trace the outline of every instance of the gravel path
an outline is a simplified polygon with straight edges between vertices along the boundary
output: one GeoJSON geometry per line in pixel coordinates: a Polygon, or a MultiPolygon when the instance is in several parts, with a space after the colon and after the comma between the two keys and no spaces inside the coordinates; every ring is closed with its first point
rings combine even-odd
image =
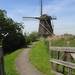
{"type": "Polygon", "coordinates": [[[28,46],[28,48],[24,48],[26,49],[21,52],[23,53],[19,53],[21,54],[17,57],[16,61],[16,65],[18,70],[20,74],[21,75],[43,75],[43,74],[33,67],[30,62],[28,58],[28,54],[30,49],[35,43],[32,45],[28,46]]]}

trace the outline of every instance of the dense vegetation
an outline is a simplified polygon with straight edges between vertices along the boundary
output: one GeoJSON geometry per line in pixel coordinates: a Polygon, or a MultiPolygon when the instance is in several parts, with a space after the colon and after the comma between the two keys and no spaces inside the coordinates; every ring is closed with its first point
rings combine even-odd
{"type": "Polygon", "coordinates": [[[32,48],[30,51],[29,55],[29,59],[34,66],[44,74],[49,75],[55,75],[51,73],[50,68],[50,61],[49,48],[49,42],[47,41],[42,41],[40,42],[39,42],[33,47],[32,48]]]}
{"type": "Polygon", "coordinates": [[[12,20],[11,18],[7,17],[7,12],[4,10],[0,10],[0,45],[4,46],[3,47],[4,54],[13,52],[14,51],[17,49],[21,48],[22,47],[31,42],[37,41],[36,40],[38,37],[38,33],[37,32],[33,32],[29,34],[25,33],[24,36],[22,30],[24,28],[23,23],[19,23],[12,20]]]}
{"type": "Polygon", "coordinates": [[[31,43],[37,41],[39,38],[39,36],[37,32],[35,31],[31,32],[30,34],[25,32],[24,35],[26,42],[27,43],[31,43]]]}
{"type": "Polygon", "coordinates": [[[6,13],[8,13],[4,10],[0,10],[0,40],[1,42],[4,38],[5,37],[8,35],[12,34],[21,33],[22,33],[23,25],[22,23],[18,23],[13,21],[12,19],[7,17],[6,13]]]}
{"type": "Polygon", "coordinates": [[[15,34],[12,35],[12,34],[6,36],[3,41],[3,47],[4,53],[9,53],[14,51],[24,46],[25,44],[25,40],[23,35],[19,33],[15,34]],[[8,39],[9,39],[9,40],[8,41],[8,39]]]}
{"type": "Polygon", "coordinates": [[[0,10],[0,44],[4,45],[3,46],[3,49],[4,53],[8,53],[12,52],[21,47],[25,45],[25,41],[24,37],[22,33],[23,25],[22,23],[18,23],[14,21],[10,18],[8,18],[6,13],[8,13],[4,10],[0,10]]]}

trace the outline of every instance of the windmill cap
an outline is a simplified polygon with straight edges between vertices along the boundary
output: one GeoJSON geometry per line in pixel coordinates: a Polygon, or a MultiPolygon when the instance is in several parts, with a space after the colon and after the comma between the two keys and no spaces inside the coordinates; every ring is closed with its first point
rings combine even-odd
{"type": "Polygon", "coordinates": [[[44,14],[40,16],[40,20],[46,20],[44,19],[48,20],[51,20],[52,18],[52,17],[46,14],[44,14]]]}

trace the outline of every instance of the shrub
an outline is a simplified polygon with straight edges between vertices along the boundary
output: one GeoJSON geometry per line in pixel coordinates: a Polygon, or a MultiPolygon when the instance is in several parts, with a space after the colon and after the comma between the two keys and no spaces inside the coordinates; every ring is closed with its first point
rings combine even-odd
{"type": "Polygon", "coordinates": [[[10,53],[16,50],[17,49],[18,49],[25,45],[25,40],[24,36],[20,33],[16,33],[18,34],[10,34],[6,36],[3,40],[2,45],[3,43],[3,49],[4,53],[10,53]]]}
{"type": "Polygon", "coordinates": [[[29,35],[30,38],[30,42],[35,42],[38,38],[38,33],[34,31],[29,35]]]}
{"type": "Polygon", "coordinates": [[[39,37],[38,38],[38,33],[35,31],[33,31],[33,32],[29,34],[25,33],[24,34],[25,40],[26,38],[26,43],[29,43],[37,41],[37,40],[39,37]]]}

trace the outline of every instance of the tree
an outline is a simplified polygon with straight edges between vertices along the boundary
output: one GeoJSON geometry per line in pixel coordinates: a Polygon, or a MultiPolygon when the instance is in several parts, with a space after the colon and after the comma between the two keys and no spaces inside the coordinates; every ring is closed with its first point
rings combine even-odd
{"type": "Polygon", "coordinates": [[[22,29],[24,28],[23,25],[23,23],[19,23],[15,22],[10,18],[6,17],[6,11],[4,10],[0,10],[0,40],[2,40],[5,36],[9,34],[22,33],[22,29]]]}
{"type": "Polygon", "coordinates": [[[0,42],[3,37],[3,30],[5,23],[6,11],[4,10],[0,10],[0,42]]]}
{"type": "Polygon", "coordinates": [[[26,44],[27,43],[35,42],[39,37],[37,32],[35,31],[31,32],[30,34],[24,33],[24,36],[26,40],[26,44]]]}
{"type": "MultiPolygon", "coordinates": [[[[0,10],[0,41],[2,41],[3,49],[6,54],[8,52],[8,53],[11,52],[21,47],[24,46],[25,43],[25,40],[23,34],[22,34],[22,30],[24,28],[23,23],[18,23],[18,22],[15,22],[10,18],[7,17],[6,12],[5,10],[0,10]]],[[[1,42],[0,43],[1,43],[1,42]]]]}

